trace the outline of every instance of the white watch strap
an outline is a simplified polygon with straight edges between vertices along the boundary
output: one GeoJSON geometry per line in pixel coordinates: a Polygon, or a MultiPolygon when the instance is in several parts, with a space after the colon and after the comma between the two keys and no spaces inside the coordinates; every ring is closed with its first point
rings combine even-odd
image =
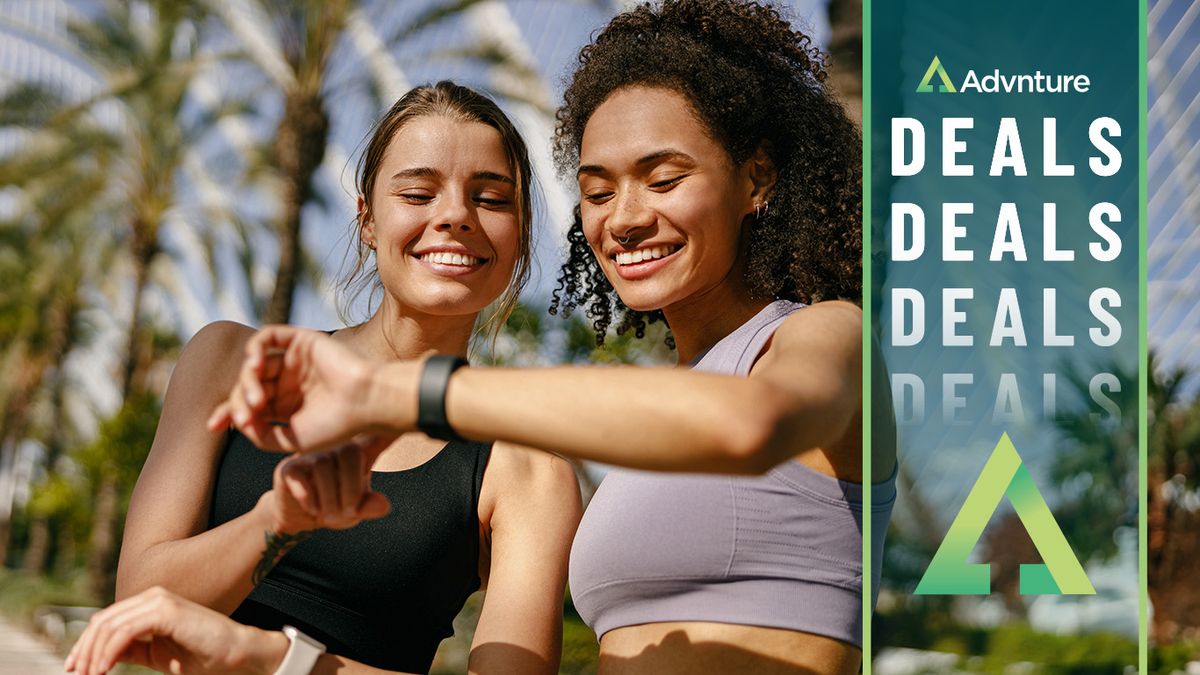
{"type": "Polygon", "coordinates": [[[283,661],[273,675],[309,675],[313,669],[320,656],[325,650],[325,645],[288,624],[283,627],[283,632],[289,639],[289,647],[283,661]]]}

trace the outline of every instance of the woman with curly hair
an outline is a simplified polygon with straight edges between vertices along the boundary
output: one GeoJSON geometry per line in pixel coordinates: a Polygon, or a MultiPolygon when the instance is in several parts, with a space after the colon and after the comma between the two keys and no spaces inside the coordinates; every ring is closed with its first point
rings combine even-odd
{"type": "Polygon", "coordinates": [[[231,422],[262,446],[306,452],[328,448],[362,431],[507,441],[614,466],[590,503],[574,540],[569,579],[575,605],[599,636],[601,673],[857,673],[861,659],[863,482],[871,483],[876,557],[894,496],[893,447],[875,447],[875,468],[862,466],[861,189],[859,135],[826,87],[822,56],[771,7],[751,0],[665,0],[617,15],[583,52],[557,118],[556,160],[578,182],[581,199],[551,311],[583,310],[595,323],[599,343],[607,330],[643,332],[648,322],[666,321],[678,354],[678,368],[460,368],[461,362],[439,357],[369,366],[319,333],[271,326],[251,339],[238,384],[209,421],[214,430],[231,422]]]}

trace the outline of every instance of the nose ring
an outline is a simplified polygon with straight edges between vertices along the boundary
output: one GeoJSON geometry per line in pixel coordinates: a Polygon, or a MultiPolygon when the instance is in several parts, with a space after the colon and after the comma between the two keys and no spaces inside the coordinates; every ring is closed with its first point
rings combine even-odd
{"type": "Polygon", "coordinates": [[[628,235],[621,237],[616,237],[616,241],[623,246],[626,246],[631,243],[633,239],[633,235],[628,235]]]}

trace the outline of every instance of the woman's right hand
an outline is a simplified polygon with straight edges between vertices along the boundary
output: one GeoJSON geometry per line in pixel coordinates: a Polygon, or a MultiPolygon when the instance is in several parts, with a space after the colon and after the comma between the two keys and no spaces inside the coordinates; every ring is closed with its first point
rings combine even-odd
{"type": "Polygon", "coordinates": [[[371,467],[378,456],[395,439],[391,437],[361,437],[333,450],[292,456],[279,463],[274,472],[272,490],[263,496],[270,504],[274,531],[280,534],[289,534],[318,529],[349,529],[364,520],[382,517],[391,510],[387,498],[371,490],[370,479],[371,467]]]}
{"type": "Polygon", "coordinates": [[[278,668],[288,648],[288,640],[281,633],[264,631],[239,624],[228,617],[163,589],[155,587],[107,607],[94,615],[66,659],[65,670],[83,675],[98,675],[108,672],[119,662],[135,663],[165,673],[184,673],[200,675],[238,673],[272,673],[278,668]]]}
{"type": "MultiPolygon", "coordinates": [[[[410,383],[414,393],[408,406],[390,393],[384,397],[378,396],[374,366],[329,336],[315,331],[287,326],[268,326],[257,333],[245,344],[246,355],[236,384],[226,400],[217,407],[207,422],[210,431],[220,431],[232,424],[259,448],[292,452],[316,452],[336,446],[361,433],[392,431],[398,433],[410,430],[415,422],[416,361],[408,367],[412,377],[402,377],[400,384],[410,383]]],[[[389,382],[389,389],[399,383],[389,382]]]]}

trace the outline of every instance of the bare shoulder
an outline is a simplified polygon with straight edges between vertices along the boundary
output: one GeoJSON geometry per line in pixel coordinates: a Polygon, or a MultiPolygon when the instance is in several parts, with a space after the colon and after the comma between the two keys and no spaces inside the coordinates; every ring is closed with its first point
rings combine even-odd
{"type": "Polygon", "coordinates": [[[781,323],[752,372],[758,374],[777,367],[834,368],[840,371],[847,369],[856,370],[861,367],[863,316],[861,308],[851,302],[841,301],[826,301],[815,304],[793,313],[781,323]]]}
{"type": "Polygon", "coordinates": [[[776,333],[777,338],[806,339],[820,338],[851,339],[861,347],[863,316],[862,309],[854,303],[838,300],[817,303],[791,314],[780,326],[776,333]]]}
{"type": "Polygon", "coordinates": [[[211,357],[223,354],[233,354],[240,358],[242,349],[251,336],[256,332],[254,328],[234,321],[220,320],[208,324],[199,330],[188,343],[184,350],[181,360],[191,354],[192,358],[211,357]]]}
{"type": "Polygon", "coordinates": [[[228,321],[219,321],[207,325],[195,334],[181,353],[168,385],[156,434],[135,495],[148,490],[161,489],[178,497],[181,481],[188,481],[188,489],[208,484],[198,478],[203,470],[210,468],[218,455],[224,436],[210,433],[204,423],[212,411],[229,393],[236,379],[242,359],[244,344],[255,331],[250,327],[228,321]]]}
{"type": "Polygon", "coordinates": [[[182,352],[171,379],[172,388],[183,386],[191,388],[211,389],[215,392],[227,393],[234,383],[244,355],[245,344],[256,331],[251,327],[232,321],[216,321],[205,326],[191,338],[182,352]]]}
{"type": "Polygon", "coordinates": [[[207,528],[209,493],[226,435],[209,433],[204,422],[215,407],[230,393],[241,363],[245,343],[255,330],[234,322],[222,321],[207,325],[194,335],[182,352],[169,382],[154,440],[132,496],[125,532],[127,551],[138,551],[151,544],[195,535],[207,528]]]}

